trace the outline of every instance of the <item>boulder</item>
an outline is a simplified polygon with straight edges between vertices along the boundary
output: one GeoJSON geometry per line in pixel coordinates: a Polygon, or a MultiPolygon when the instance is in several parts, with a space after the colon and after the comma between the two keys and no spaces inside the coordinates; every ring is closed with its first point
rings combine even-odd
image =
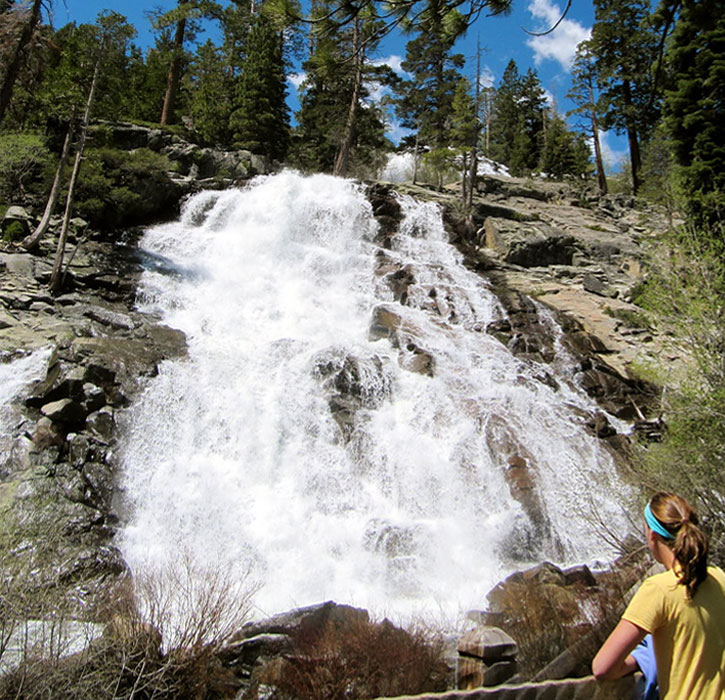
{"type": "Polygon", "coordinates": [[[512,497],[521,504],[534,529],[536,538],[544,537],[549,525],[542,502],[539,497],[535,476],[531,471],[527,462],[524,458],[518,455],[513,455],[507,459],[507,465],[504,475],[512,497]]]}
{"type": "Polygon", "coordinates": [[[98,306],[87,306],[83,313],[86,317],[90,318],[102,324],[117,330],[133,330],[136,325],[133,320],[129,315],[98,306]]]}
{"type": "Polygon", "coordinates": [[[64,398],[50,403],[44,404],[41,408],[41,413],[55,423],[65,426],[74,426],[84,422],[86,415],[81,405],[72,399],[68,398],[64,398]]]}
{"type": "Polygon", "coordinates": [[[279,656],[290,654],[294,651],[294,641],[289,635],[276,633],[262,633],[251,637],[245,638],[226,645],[219,653],[219,658],[226,667],[250,667],[264,660],[279,656]]]}
{"type": "Polygon", "coordinates": [[[0,225],[0,229],[4,236],[8,237],[15,241],[19,240],[30,234],[33,223],[33,219],[30,213],[24,208],[20,206],[14,205],[7,208],[0,225]]]}
{"type": "Polygon", "coordinates": [[[431,353],[423,348],[417,338],[421,334],[420,330],[407,321],[391,306],[382,304],[374,308],[368,337],[372,340],[387,338],[395,348],[399,348],[398,363],[401,368],[421,374],[433,376],[435,368],[435,358],[431,353]]]}
{"type": "Polygon", "coordinates": [[[476,687],[497,685],[512,677],[517,671],[516,655],[519,647],[514,640],[500,628],[489,626],[479,626],[463,634],[458,643],[458,658],[456,666],[456,688],[461,689],[471,689],[476,687]]]}
{"type": "Polygon", "coordinates": [[[518,652],[518,646],[514,640],[500,628],[491,626],[479,626],[467,632],[459,639],[457,647],[459,654],[478,658],[484,660],[489,661],[515,657],[518,652]]]}
{"type": "Polygon", "coordinates": [[[397,230],[402,217],[402,213],[400,205],[394,194],[393,188],[389,186],[377,183],[368,187],[366,191],[366,195],[372,206],[373,210],[373,214],[379,226],[378,240],[382,242],[389,236],[397,230]]]}
{"type": "Polygon", "coordinates": [[[366,610],[338,604],[333,601],[327,601],[322,603],[288,611],[260,621],[249,622],[244,625],[238,639],[249,639],[263,634],[286,635],[294,638],[299,637],[313,636],[319,634],[329,625],[339,628],[369,621],[369,615],[366,610]]]}
{"type": "Polygon", "coordinates": [[[111,442],[114,434],[115,426],[114,413],[112,408],[108,407],[104,407],[99,410],[89,414],[86,419],[86,427],[95,438],[101,440],[107,444],[111,442]]]}
{"type": "Polygon", "coordinates": [[[507,263],[524,267],[534,267],[554,265],[571,265],[573,255],[576,249],[574,238],[545,223],[523,223],[497,217],[488,217],[485,221],[485,242],[487,246],[497,252],[507,263]]]}

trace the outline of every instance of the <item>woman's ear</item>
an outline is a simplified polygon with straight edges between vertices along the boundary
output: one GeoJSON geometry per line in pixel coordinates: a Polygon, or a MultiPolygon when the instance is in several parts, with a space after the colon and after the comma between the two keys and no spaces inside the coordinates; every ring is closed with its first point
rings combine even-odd
{"type": "Polygon", "coordinates": [[[657,554],[658,548],[657,536],[649,527],[645,526],[645,541],[648,548],[656,560],[660,561],[657,554]]]}

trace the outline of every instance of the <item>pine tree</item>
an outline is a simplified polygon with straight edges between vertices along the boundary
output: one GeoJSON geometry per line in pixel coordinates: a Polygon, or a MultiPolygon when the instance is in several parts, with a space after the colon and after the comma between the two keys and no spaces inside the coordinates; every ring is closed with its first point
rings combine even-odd
{"type": "Polygon", "coordinates": [[[492,158],[506,165],[514,175],[527,175],[537,168],[543,144],[543,135],[546,124],[546,98],[536,72],[531,69],[522,77],[519,73],[515,61],[511,60],[503,75],[501,83],[494,96],[490,133],[492,158]]]}
{"type": "Polygon", "coordinates": [[[200,46],[192,60],[188,71],[189,85],[189,112],[195,130],[205,143],[225,143],[230,141],[229,123],[232,110],[232,95],[233,85],[228,71],[228,67],[221,49],[213,44],[210,39],[200,46]]]}
{"type": "Polygon", "coordinates": [[[171,52],[160,119],[160,123],[164,125],[176,122],[177,102],[182,76],[190,61],[190,57],[185,49],[185,43],[194,39],[199,29],[198,20],[204,17],[213,17],[218,18],[221,14],[221,9],[218,3],[211,0],[178,0],[177,7],[159,16],[156,21],[157,28],[173,26],[173,44],[171,52]]]}
{"type": "Polygon", "coordinates": [[[627,133],[629,147],[633,189],[636,194],[640,184],[641,157],[640,148],[642,139],[646,139],[658,118],[658,103],[654,90],[652,67],[657,55],[657,38],[650,20],[650,0],[595,0],[595,21],[590,42],[591,51],[596,58],[597,81],[601,91],[601,106],[604,117],[602,126],[606,129],[614,128],[616,133],[627,133]]]}
{"type": "Polygon", "coordinates": [[[490,158],[504,164],[510,163],[515,137],[519,127],[519,111],[518,107],[521,94],[521,80],[516,62],[512,59],[508,64],[503,74],[501,81],[494,94],[492,102],[492,113],[489,130],[490,152],[490,158]]]}
{"type": "Polygon", "coordinates": [[[414,130],[423,144],[431,148],[446,148],[450,140],[450,127],[454,97],[464,59],[462,55],[452,53],[453,45],[466,26],[459,14],[451,11],[439,2],[431,1],[419,17],[417,27],[419,35],[407,43],[405,60],[401,64],[402,68],[413,76],[410,80],[402,81],[397,88],[396,113],[404,127],[414,130]]]}
{"type": "Polygon", "coordinates": [[[722,222],[725,211],[725,95],[725,14],[720,0],[684,0],[667,53],[667,65],[671,81],[665,96],[665,122],[678,166],[681,187],[688,200],[689,211],[703,223],[722,222]]]}
{"type": "Polygon", "coordinates": [[[568,176],[578,178],[584,178],[591,172],[590,151],[585,139],[581,134],[576,134],[569,130],[565,122],[560,116],[555,114],[550,119],[547,126],[546,142],[541,154],[540,169],[546,174],[560,181],[568,176]]]}
{"type": "Polygon", "coordinates": [[[470,204],[470,196],[474,184],[475,172],[471,175],[470,168],[471,162],[474,157],[481,126],[477,113],[476,103],[471,93],[471,86],[469,81],[462,77],[458,81],[452,107],[451,124],[451,137],[450,144],[460,156],[462,192],[462,197],[464,204],[470,204]]]}
{"type": "Polygon", "coordinates": [[[286,155],[290,141],[288,108],[286,102],[286,82],[283,55],[283,41],[281,32],[277,31],[265,13],[260,11],[254,18],[247,42],[247,56],[244,63],[233,110],[229,121],[232,137],[237,145],[256,153],[264,154],[275,160],[282,160],[286,155]]]}
{"type": "MultiPolygon", "coordinates": [[[[301,108],[297,115],[298,125],[293,136],[293,161],[303,169],[344,174],[351,170],[369,170],[377,160],[380,152],[391,147],[385,138],[384,118],[379,108],[370,103],[368,85],[372,82],[388,82],[390,71],[373,66],[368,62],[366,56],[375,49],[380,39],[377,25],[363,16],[350,26],[340,27],[334,22],[320,19],[312,28],[310,35],[310,57],[304,65],[307,75],[301,94],[301,108]]],[[[315,7],[319,17],[334,17],[338,5],[333,3],[318,3],[315,7]]]]}
{"type": "Polygon", "coordinates": [[[593,145],[595,166],[599,191],[602,194],[606,194],[608,190],[599,136],[601,116],[595,95],[596,83],[596,75],[593,56],[591,52],[589,42],[581,42],[578,46],[572,69],[572,86],[566,96],[578,106],[566,116],[577,115],[580,119],[579,125],[584,133],[588,133],[593,145]]]}

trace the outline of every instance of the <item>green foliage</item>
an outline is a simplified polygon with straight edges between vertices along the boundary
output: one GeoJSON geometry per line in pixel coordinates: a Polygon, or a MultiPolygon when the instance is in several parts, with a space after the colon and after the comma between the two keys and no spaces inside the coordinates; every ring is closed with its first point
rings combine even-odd
{"type": "Polygon", "coordinates": [[[635,310],[623,308],[613,308],[605,305],[604,313],[621,321],[626,327],[637,329],[646,329],[651,327],[651,323],[646,313],[635,310]]]}
{"type": "Polygon", "coordinates": [[[456,176],[455,166],[456,158],[456,152],[448,148],[438,148],[427,152],[423,157],[423,162],[429,173],[423,172],[423,179],[432,179],[439,191],[442,190],[444,184],[447,180],[452,179],[456,176]],[[425,177],[428,173],[428,178],[425,177]]]}
{"type": "Polygon", "coordinates": [[[588,49],[596,58],[595,68],[600,95],[598,109],[603,117],[601,126],[605,129],[613,128],[617,133],[626,132],[628,136],[634,191],[638,191],[641,163],[640,144],[649,134],[659,118],[659,102],[652,67],[657,55],[658,38],[650,18],[650,0],[595,0],[595,21],[588,49]]]}
{"type": "Polygon", "coordinates": [[[725,121],[725,16],[722,11],[722,4],[717,0],[685,0],[667,50],[667,64],[670,79],[665,98],[665,123],[678,167],[679,184],[686,199],[686,206],[690,215],[696,218],[698,224],[707,228],[715,226],[722,232],[721,222],[725,213],[725,131],[722,126],[725,121]]]}
{"type": "Polygon", "coordinates": [[[687,227],[672,235],[652,257],[653,268],[640,298],[642,305],[656,315],[660,329],[670,337],[683,359],[681,370],[674,375],[669,365],[660,365],[660,380],[665,388],[662,395],[662,409],[667,429],[664,441],[650,448],[643,463],[645,477],[653,488],[674,490],[697,503],[700,511],[710,522],[714,538],[710,543],[722,562],[725,557],[725,484],[722,477],[722,466],[725,462],[725,307],[725,245],[721,239],[709,237],[706,232],[687,227]]]}
{"type": "Polygon", "coordinates": [[[562,180],[567,176],[582,178],[587,176],[591,173],[590,154],[589,148],[583,136],[569,131],[563,119],[555,114],[548,123],[545,137],[544,146],[541,154],[540,169],[548,175],[558,180],[562,180]]]}
{"type": "Polygon", "coordinates": [[[467,79],[461,77],[457,84],[452,106],[451,125],[451,138],[450,145],[465,151],[474,148],[477,144],[480,127],[480,122],[476,114],[476,108],[474,100],[470,93],[471,85],[467,79]]]}
{"type": "Polygon", "coordinates": [[[464,60],[463,55],[452,53],[454,44],[463,28],[458,14],[438,5],[431,4],[421,14],[417,28],[420,34],[407,43],[405,60],[401,64],[402,68],[413,76],[410,80],[401,81],[396,88],[397,97],[395,109],[402,125],[417,132],[421,143],[434,148],[447,147],[451,139],[450,128],[455,94],[464,60]]]}
{"type": "Polygon", "coordinates": [[[132,100],[130,89],[134,84],[128,53],[129,43],[137,31],[127,22],[125,17],[115,12],[106,11],[99,14],[96,24],[67,24],[53,35],[53,44],[56,48],[54,59],[44,70],[43,79],[36,96],[38,112],[36,119],[42,124],[49,117],[68,119],[74,114],[78,116],[82,113],[88,94],[99,52],[102,56],[93,113],[96,118],[118,118],[123,112],[125,105],[132,100]]]}
{"type": "Polygon", "coordinates": [[[284,159],[289,146],[289,119],[286,101],[286,81],[284,69],[282,36],[263,13],[258,13],[250,30],[248,40],[248,51],[230,119],[230,127],[234,141],[240,147],[259,154],[264,154],[275,160],[284,159]]]}
{"type": "Polygon", "coordinates": [[[674,166],[671,145],[663,128],[658,128],[643,150],[642,168],[641,175],[642,183],[638,194],[649,201],[662,205],[671,213],[676,209],[677,194],[675,185],[674,166]]]}
{"type": "Polygon", "coordinates": [[[18,221],[11,221],[4,229],[2,241],[6,243],[18,241],[25,235],[26,231],[22,224],[18,221]]]}
{"type": "Polygon", "coordinates": [[[9,202],[17,201],[23,198],[27,191],[37,191],[42,190],[52,158],[43,140],[39,135],[32,133],[5,133],[0,136],[0,198],[9,202]]]}
{"type": "Polygon", "coordinates": [[[229,119],[232,108],[233,87],[226,69],[224,57],[221,50],[213,45],[211,41],[206,41],[198,50],[188,70],[189,90],[189,109],[195,130],[205,143],[224,143],[229,141],[229,119]]]}
{"type": "Polygon", "coordinates": [[[543,132],[546,120],[545,95],[535,71],[529,70],[524,77],[520,75],[515,61],[511,60],[504,73],[493,99],[493,111],[490,129],[491,158],[508,166],[513,175],[522,176],[530,174],[539,167],[543,142],[543,132]]]}
{"type": "Polygon", "coordinates": [[[174,189],[166,174],[170,167],[168,159],[147,149],[140,149],[130,152],[104,147],[87,150],[76,193],[76,212],[98,229],[107,230],[123,226],[147,222],[157,216],[172,204],[175,198],[174,189]]]}
{"type": "MultiPolygon", "coordinates": [[[[348,171],[354,172],[369,169],[381,151],[389,149],[390,145],[385,138],[385,123],[380,109],[369,101],[369,83],[387,83],[390,74],[365,62],[366,52],[374,51],[380,39],[376,24],[368,22],[367,17],[361,16],[356,26],[334,31],[328,22],[322,21],[313,27],[310,39],[313,49],[309,59],[303,66],[308,75],[301,89],[300,110],[297,115],[298,125],[293,134],[290,157],[293,164],[305,170],[331,173],[341,146],[355,91],[357,69],[360,61],[362,74],[353,115],[354,121],[348,171]]],[[[334,8],[334,3],[316,4],[317,11],[321,17],[334,8]]]]}

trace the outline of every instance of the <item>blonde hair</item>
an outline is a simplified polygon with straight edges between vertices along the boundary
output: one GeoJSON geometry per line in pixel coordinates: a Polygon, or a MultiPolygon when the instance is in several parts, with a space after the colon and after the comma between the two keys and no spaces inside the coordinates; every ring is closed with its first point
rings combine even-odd
{"type": "Polygon", "coordinates": [[[706,534],[700,529],[698,515],[685,499],[673,493],[659,492],[653,496],[650,502],[651,511],[657,519],[673,536],[672,540],[662,539],[672,551],[679,568],[677,572],[679,583],[685,586],[688,598],[693,599],[698,587],[707,576],[708,540],[706,534]]]}

